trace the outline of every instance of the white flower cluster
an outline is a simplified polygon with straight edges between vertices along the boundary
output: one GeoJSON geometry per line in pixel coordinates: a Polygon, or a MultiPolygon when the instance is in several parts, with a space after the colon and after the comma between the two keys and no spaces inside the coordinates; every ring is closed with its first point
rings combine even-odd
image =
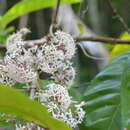
{"type": "Polygon", "coordinates": [[[3,84],[11,86],[15,84],[16,82],[16,81],[9,77],[8,73],[6,71],[6,67],[4,65],[0,65],[0,83],[4,83],[3,84]]]}
{"type": "MultiPolygon", "coordinates": [[[[40,100],[41,104],[45,105],[48,109],[48,113],[49,111],[55,119],[61,120],[68,124],[72,127],[76,127],[78,125],[77,124],[81,123],[84,117],[85,113],[82,107],[83,105],[84,107],[84,101],[79,104],[75,101],[74,102],[70,96],[69,97],[68,89],[73,83],[73,81],[75,77],[75,71],[72,65],[71,60],[75,53],[76,48],[75,45],[73,38],[68,34],[64,32],[60,31],[56,31],[56,33],[52,36],[47,37],[45,43],[41,45],[36,45],[32,47],[29,48],[25,47],[25,40],[24,42],[23,37],[28,31],[27,29],[23,29],[20,31],[10,36],[7,41],[7,50],[5,58],[4,56],[3,64],[0,65],[0,82],[10,86],[15,84],[16,82],[21,83],[28,83],[31,89],[31,87],[36,88],[37,86],[38,81],[40,73],[38,72],[44,72],[49,74],[51,79],[57,83],[50,84],[43,90],[42,91],[37,88],[37,96],[35,92],[33,92],[33,98],[31,92],[30,94],[30,98],[34,99],[34,97],[36,97],[40,100]],[[60,84],[55,84],[58,83],[60,84]]],[[[37,126],[32,123],[27,123],[27,125],[16,125],[16,130],[32,130],[32,127],[36,126],[38,130],[44,130],[37,126]]]]}
{"type": "Polygon", "coordinates": [[[73,68],[71,63],[67,62],[69,63],[63,64],[63,66],[59,68],[58,69],[51,77],[54,81],[64,84],[66,86],[70,87],[73,83],[75,76],[75,72],[74,68],[73,68]]]}
{"type": "Polygon", "coordinates": [[[39,97],[41,102],[45,102],[49,103],[47,104],[48,106],[51,102],[53,97],[53,102],[57,104],[57,105],[59,104],[64,108],[68,108],[68,106],[69,106],[71,102],[71,98],[69,96],[67,89],[62,86],[61,85],[52,83],[53,84],[50,84],[48,85],[46,91],[45,89],[43,93],[39,93],[39,97]]]}
{"type": "Polygon", "coordinates": [[[63,56],[64,62],[61,63],[63,63],[62,66],[58,67],[57,72],[56,70],[52,77],[52,79],[53,79],[57,82],[59,82],[67,86],[71,86],[73,83],[73,81],[75,77],[75,71],[70,60],[71,60],[75,53],[76,48],[75,45],[73,38],[71,37],[72,36],[64,32],[58,31],[55,33],[55,38],[54,36],[53,41],[57,47],[58,52],[59,51],[63,51],[61,52],[65,55],[63,56]]]}
{"type": "Polygon", "coordinates": [[[59,120],[63,121],[72,127],[76,127],[77,125],[78,124],[82,122],[85,114],[84,110],[82,108],[85,104],[86,103],[82,102],[79,104],[77,104],[77,102],[72,100],[68,93],[68,90],[64,87],[58,84],[56,84],[52,83],[54,84],[50,84],[46,87],[48,88],[42,92],[38,93],[38,98],[39,96],[40,101],[43,105],[47,106],[48,110],[48,112],[50,112],[54,118],[59,120]]]}
{"type": "Polygon", "coordinates": [[[64,58],[67,59],[71,59],[75,53],[75,44],[73,38],[71,37],[72,36],[64,32],[58,31],[55,33],[55,38],[54,36],[53,41],[57,47],[57,50],[59,50],[63,52],[64,54],[64,58]]]}
{"type": "Polygon", "coordinates": [[[73,82],[75,75],[75,71],[73,67],[72,68],[72,63],[70,61],[73,56],[74,56],[76,48],[75,49],[75,44],[73,39],[70,35],[66,33],[61,31],[57,31],[54,36],[50,38],[50,40],[39,49],[38,48],[36,56],[38,68],[42,70],[42,71],[47,73],[52,74],[52,76],[51,78],[57,82],[59,82],[68,86],[71,86],[73,82]]]}
{"type": "Polygon", "coordinates": [[[5,60],[6,67],[9,77],[10,77],[14,80],[18,82],[23,83],[34,82],[32,81],[36,80],[37,76],[37,72],[35,71],[34,70],[34,69],[31,65],[30,66],[26,60],[26,55],[25,58],[20,56],[21,57],[16,56],[18,57],[13,59],[11,56],[6,55],[5,60]],[[24,58],[21,60],[19,59],[24,58]]]}
{"type": "MultiPolygon", "coordinates": [[[[34,70],[34,60],[32,55],[29,51],[24,48],[23,44],[24,42],[22,38],[24,31],[28,31],[24,29],[19,32],[10,36],[7,41],[7,49],[6,56],[4,58],[4,63],[5,67],[4,72],[5,74],[2,76],[7,79],[8,78],[10,82],[5,83],[6,85],[10,85],[10,86],[16,83],[16,82],[23,83],[34,82],[37,78],[37,71],[34,70]]],[[[3,83],[2,80],[1,82],[3,83]]]]}
{"type": "Polygon", "coordinates": [[[37,60],[37,64],[39,69],[40,69],[44,72],[52,74],[56,71],[57,71],[58,68],[62,66],[63,62],[63,52],[59,51],[57,51],[56,47],[53,43],[47,44],[49,43],[45,43],[41,48],[37,50],[37,55],[36,53],[37,60]]]}
{"type": "Polygon", "coordinates": [[[25,48],[24,44],[23,35],[27,33],[28,30],[24,29],[22,29],[22,30],[10,36],[7,40],[7,49],[6,56],[4,57],[5,71],[6,75],[2,75],[0,79],[0,82],[4,83],[8,85],[12,85],[16,82],[23,83],[33,82],[37,80],[39,70],[46,73],[51,74],[51,79],[57,82],[59,82],[67,86],[71,86],[73,82],[75,75],[75,71],[70,60],[74,55],[76,48],[75,49],[75,44],[73,39],[70,35],[66,33],[61,31],[57,31],[54,36],[49,37],[49,41],[48,39],[43,45],[31,47],[32,48],[25,48]],[[8,79],[13,82],[11,82],[5,83],[8,82],[4,80],[8,79]]]}

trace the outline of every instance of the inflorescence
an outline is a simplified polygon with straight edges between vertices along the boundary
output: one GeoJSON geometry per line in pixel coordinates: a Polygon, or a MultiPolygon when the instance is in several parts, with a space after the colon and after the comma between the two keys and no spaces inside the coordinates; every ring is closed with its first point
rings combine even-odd
{"type": "MultiPolygon", "coordinates": [[[[6,85],[12,86],[16,84],[16,83],[31,84],[33,88],[37,88],[37,84],[39,79],[39,73],[44,72],[50,75],[50,79],[54,82],[48,85],[43,89],[45,90],[38,89],[37,93],[35,91],[34,97],[39,99],[40,103],[44,105],[48,108],[48,112],[50,112],[54,118],[63,121],[72,127],[76,127],[77,125],[81,123],[85,115],[83,108],[82,107],[86,104],[82,101],[79,105],[78,102],[72,100],[72,97],[69,96],[68,90],[73,84],[73,83],[75,76],[75,70],[73,66],[72,65],[72,61],[71,61],[75,53],[76,49],[75,43],[71,35],[61,31],[56,31],[53,36],[51,36],[46,40],[47,42],[42,45],[36,45],[32,47],[28,48],[25,47],[24,40],[24,35],[28,32],[30,32],[26,29],[21,29],[19,32],[15,33],[8,38],[7,41],[7,51],[5,56],[0,67],[0,82],[6,85]]],[[[24,125],[26,126],[18,125],[16,123],[16,130],[22,130],[26,128],[30,127],[30,125],[24,125]]]]}

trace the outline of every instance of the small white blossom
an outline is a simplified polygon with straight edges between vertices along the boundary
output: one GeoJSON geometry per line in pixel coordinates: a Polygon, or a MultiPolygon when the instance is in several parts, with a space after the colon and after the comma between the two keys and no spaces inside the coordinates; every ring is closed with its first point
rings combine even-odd
{"type": "Polygon", "coordinates": [[[76,48],[75,43],[71,35],[62,31],[57,31],[54,36],[53,39],[53,41],[57,47],[57,50],[59,50],[63,51],[64,55],[66,59],[70,59],[74,56],[76,48]]]}
{"type": "Polygon", "coordinates": [[[68,88],[72,86],[74,81],[75,75],[75,70],[72,66],[71,63],[64,63],[63,66],[62,66],[59,68],[57,70],[51,77],[54,81],[61,83],[68,87],[68,88]]]}
{"type": "Polygon", "coordinates": [[[9,36],[6,43],[6,47],[9,52],[15,51],[16,49],[22,46],[23,46],[24,42],[23,44],[23,36],[30,32],[27,28],[24,28],[22,29],[16,33],[13,34],[9,36]]]}
{"type": "Polygon", "coordinates": [[[43,44],[45,45],[39,46],[41,47],[37,49],[36,58],[38,68],[42,70],[44,72],[52,74],[59,70],[59,68],[63,68],[64,70],[65,65],[64,63],[68,60],[70,60],[74,54],[76,49],[75,48],[75,44],[73,39],[70,35],[66,33],[61,31],[57,31],[54,36],[50,38],[50,40],[46,43],[43,44]]]}
{"type": "Polygon", "coordinates": [[[22,30],[10,36],[7,41],[7,50],[6,55],[4,59],[5,64],[6,68],[6,71],[9,77],[12,79],[17,82],[23,83],[34,82],[32,81],[37,80],[37,73],[34,69],[34,65],[35,63],[32,53],[24,48],[23,43],[24,43],[23,38],[22,40],[24,34],[28,32],[27,31],[26,29],[22,29],[22,30]]]}
{"type": "Polygon", "coordinates": [[[8,86],[13,86],[16,82],[16,81],[9,77],[7,72],[6,71],[6,66],[4,65],[0,65],[0,83],[4,84],[8,86]]]}
{"type": "Polygon", "coordinates": [[[57,51],[56,48],[53,44],[49,44],[48,46],[48,44],[44,44],[41,48],[42,49],[38,49],[36,56],[37,60],[36,58],[38,68],[42,70],[43,72],[50,73],[54,73],[57,69],[57,68],[61,67],[63,63],[63,58],[62,60],[63,56],[64,56],[62,51],[57,51]]]}
{"type": "Polygon", "coordinates": [[[48,108],[48,112],[50,112],[54,118],[62,121],[68,124],[72,127],[75,127],[82,122],[85,115],[85,113],[83,109],[82,108],[83,104],[84,106],[84,102],[82,102],[79,104],[78,104],[74,101],[72,101],[70,95],[69,97],[68,90],[66,89],[67,88],[57,84],[52,83],[54,84],[49,84],[46,89],[42,92],[38,93],[38,96],[40,100],[40,102],[48,108]]]}
{"type": "MultiPolygon", "coordinates": [[[[66,88],[58,84],[53,84],[55,83],[47,85],[47,89],[42,93],[39,93],[39,97],[41,102],[48,102],[52,103],[50,102],[52,101],[61,105],[62,107],[67,108],[68,108],[71,102],[71,97],[70,97],[66,88]]],[[[47,104],[50,105],[51,105],[51,104],[47,104]]]]}
{"type": "Polygon", "coordinates": [[[2,83],[8,86],[13,86],[16,82],[16,81],[12,79],[6,74],[0,74],[0,83],[2,83]]]}
{"type": "Polygon", "coordinates": [[[37,46],[33,46],[29,48],[28,47],[28,51],[33,55],[37,55],[36,54],[38,50],[38,46],[36,45],[37,46]]]}
{"type": "Polygon", "coordinates": [[[6,67],[8,74],[8,76],[12,78],[14,80],[18,82],[23,83],[31,82],[37,79],[37,74],[34,70],[28,63],[20,61],[18,61],[12,58],[7,55],[5,58],[6,67]]]}
{"type": "Polygon", "coordinates": [[[33,123],[28,123],[24,125],[18,124],[15,125],[15,130],[34,130],[32,129],[40,130],[44,130],[44,128],[42,128],[33,123]]]}

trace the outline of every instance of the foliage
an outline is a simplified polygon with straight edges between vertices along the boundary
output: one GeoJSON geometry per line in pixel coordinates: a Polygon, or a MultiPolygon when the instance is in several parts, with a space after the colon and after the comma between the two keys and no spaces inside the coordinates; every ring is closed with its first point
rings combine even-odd
{"type": "MultiPolygon", "coordinates": [[[[57,1],[58,0],[50,0],[52,1],[44,0],[24,0],[20,2],[19,2],[15,5],[8,11],[5,14],[2,18],[1,17],[0,24],[1,28],[5,28],[7,25],[8,24],[15,19],[25,14],[38,10],[51,7],[56,5],[57,1]]],[[[80,2],[80,0],[62,0],[61,3],[62,4],[67,4],[76,3],[80,2]]]]}
{"type": "MultiPolygon", "coordinates": [[[[128,44],[124,45],[116,45],[113,49],[111,53],[111,59],[112,59],[130,50],[130,45],[126,45],[128,44]]],[[[122,34],[120,38],[122,40],[130,40],[130,34],[127,32],[126,32],[122,34]]]]}
{"type": "Polygon", "coordinates": [[[130,102],[129,104],[130,96],[130,79],[129,81],[130,77],[130,58],[128,57],[125,65],[122,78],[121,91],[121,109],[122,123],[123,128],[125,128],[130,129],[130,112],[129,114],[130,106],[130,102]]]}
{"type": "MultiPolygon", "coordinates": [[[[31,13],[31,12],[46,8],[48,8],[56,5],[57,1],[58,0],[50,0],[52,1],[44,0],[23,0],[17,3],[7,11],[4,15],[0,17],[0,42],[5,43],[7,36],[8,38],[9,33],[13,32],[12,31],[12,29],[11,28],[7,29],[6,28],[9,23],[21,16],[25,14],[31,13]]],[[[61,3],[62,4],[69,4],[78,3],[81,1],[79,0],[62,0],[61,3]]]]}
{"type": "Polygon", "coordinates": [[[125,127],[126,125],[129,129],[130,122],[129,124],[130,115],[129,114],[128,115],[130,106],[129,105],[129,84],[130,72],[129,70],[130,66],[130,62],[129,55],[130,57],[130,52],[127,53],[118,57],[109,64],[103,71],[98,74],[92,82],[90,86],[86,89],[84,94],[85,98],[84,98],[87,103],[86,110],[87,115],[81,128],[84,130],[84,129],[91,130],[118,130],[125,127]],[[122,119],[121,117],[122,114],[122,119]]]}
{"type": "Polygon", "coordinates": [[[14,27],[10,27],[6,29],[2,32],[0,30],[0,40],[2,43],[2,44],[6,42],[6,40],[10,33],[12,33],[14,31],[14,27]]]}
{"type": "Polygon", "coordinates": [[[83,35],[85,32],[85,27],[81,24],[77,24],[78,30],[79,28],[80,35],[83,35]]]}
{"type": "MultiPolygon", "coordinates": [[[[62,113],[63,117],[71,116],[73,117],[65,119],[69,122],[70,121],[66,119],[74,119],[79,117],[83,117],[81,113],[83,113],[82,104],[75,104],[82,100],[86,101],[86,106],[83,105],[86,113],[83,123],[79,126],[80,130],[124,130],[125,128],[130,129],[130,114],[129,112],[130,106],[129,102],[130,98],[130,85],[129,81],[130,77],[130,52],[126,52],[130,50],[130,45],[116,45],[111,53],[111,59],[113,59],[111,63],[105,67],[105,69],[98,74],[91,83],[88,87],[82,89],[80,88],[70,88],[68,93],[68,87],[67,89],[62,86],[63,83],[60,84],[58,90],[52,88],[51,86],[49,90],[46,86],[50,84],[54,86],[58,86],[59,81],[55,81],[45,80],[38,79],[38,86],[41,94],[45,95],[41,98],[36,98],[37,102],[28,98],[28,96],[20,92],[20,90],[27,94],[23,88],[26,83],[22,84],[18,83],[14,85],[15,89],[4,85],[0,83],[0,127],[10,130],[15,129],[15,125],[10,122],[6,122],[5,120],[9,119],[21,122],[32,122],[43,128],[51,130],[70,130],[71,128],[62,122],[52,118],[51,114],[49,114],[47,110],[51,110],[50,103],[55,103],[55,99],[60,101],[57,104],[63,109],[67,104],[75,114],[76,112],[74,110],[76,105],[78,116],[73,116],[73,112],[67,111],[67,108],[64,115],[60,110],[59,115],[62,113]],[[57,98],[56,92],[61,95],[57,98]],[[3,113],[10,116],[2,116],[3,113]],[[69,100],[64,101],[68,96],[69,100]],[[39,103],[42,98],[44,98],[44,100],[39,103]],[[68,104],[71,100],[72,104],[68,104]],[[70,94],[73,97],[69,97],[70,94]],[[49,102],[46,102],[48,98],[49,102]],[[62,94],[64,97],[61,98],[62,94]],[[65,92],[62,90],[67,90],[65,92]],[[63,116],[66,114],[68,116],[63,116]],[[47,105],[49,106],[47,109],[47,105]]],[[[8,36],[14,31],[14,27],[7,27],[11,22],[21,16],[38,10],[52,7],[56,5],[57,0],[50,0],[52,1],[44,0],[22,0],[9,9],[0,19],[0,42],[5,43],[8,36]]],[[[61,4],[71,4],[80,2],[80,0],[61,0],[61,4]]],[[[84,26],[81,24],[76,24],[80,32],[80,35],[84,34],[85,30],[84,26]]],[[[126,32],[121,35],[120,39],[125,40],[130,40],[130,35],[126,32]]],[[[67,51],[61,46],[57,49],[64,51],[64,55],[67,51]]],[[[41,54],[37,60],[45,56],[45,50],[41,54]]],[[[64,74],[64,78],[68,80],[72,77],[64,74]]],[[[53,114],[58,115],[56,110],[58,107],[53,109],[53,114]]],[[[69,46],[70,52],[74,49],[69,46]]],[[[18,49],[16,52],[16,57],[19,59],[17,54],[18,49]]],[[[18,81],[21,77],[16,76],[18,81]]],[[[14,52],[11,60],[14,59],[14,52]]],[[[56,59],[59,55],[59,52],[58,55],[54,56],[56,59]]],[[[7,51],[12,48],[8,47],[7,51]]],[[[15,75],[10,71],[13,76],[15,77],[15,75]]],[[[26,87],[31,84],[27,83],[26,87]]],[[[9,65],[8,70],[11,69],[9,65]]],[[[20,73],[18,70],[16,74],[20,73]]],[[[72,122],[75,123],[76,119],[72,122]]],[[[18,39],[17,41],[23,41],[18,39]]],[[[69,59],[67,63],[70,63],[69,59]]],[[[44,68],[46,70],[46,64],[44,68]]],[[[38,70],[36,73],[41,71],[38,70]]],[[[23,60],[25,58],[20,58],[23,60]]],[[[87,71],[83,71],[86,73],[89,69],[87,71]]],[[[68,43],[72,43],[71,41],[68,43]]],[[[47,54],[47,58],[49,59],[47,54]]],[[[59,59],[55,62],[59,61],[59,59]]],[[[21,55],[24,56],[24,54],[21,55]]]]}
{"type": "Polygon", "coordinates": [[[0,87],[0,100],[1,98],[0,107],[0,112],[3,113],[16,116],[21,117],[29,121],[31,121],[43,127],[43,128],[47,128],[51,130],[56,130],[61,129],[66,130],[70,130],[70,128],[68,126],[61,122],[53,119],[47,111],[47,109],[42,105],[41,105],[35,101],[32,100],[28,98],[28,97],[21,93],[17,90],[14,89],[1,84],[0,87]]]}

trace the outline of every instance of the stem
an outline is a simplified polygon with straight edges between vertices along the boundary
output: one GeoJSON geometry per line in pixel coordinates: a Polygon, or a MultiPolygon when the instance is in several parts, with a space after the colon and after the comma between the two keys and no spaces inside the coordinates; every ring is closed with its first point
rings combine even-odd
{"type": "Polygon", "coordinates": [[[105,44],[130,44],[130,40],[122,40],[114,38],[110,38],[100,37],[77,37],[73,38],[78,42],[83,41],[90,41],[101,42],[105,44]]]}
{"type": "MultiPolygon", "coordinates": [[[[113,45],[118,44],[130,44],[130,40],[121,40],[116,38],[112,38],[100,37],[87,37],[83,36],[85,37],[76,37],[73,39],[77,42],[84,41],[94,41],[98,43],[99,42],[101,42],[105,44],[115,44],[113,45]]],[[[47,43],[47,38],[45,37],[40,39],[34,40],[24,41],[24,44],[25,48],[29,48],[37,45],[38,46],[42,45],[46,43],[47,43]]],[[[6,46],[1,44],[0,45],[0,50],[2,50],[6,49],[6,46]]],[[[93,42],[92,43],[93,45],[93,42]]]]}
{"type": "Polygon", "coordinates": [[[55,10],[54,14],[52,18],[52,23],[54,26],[58,23],[56,21],[59,10],[61,0],[57,0],[56,12],[55,10]]]}
{"type": "Polygon", "coordinates": [[[112,12],[115,17],[122,25],[127,32],[130,33],[130,30],[128,26],[125,22],[123,18],[124,17],[122,17],[118,14],[116,9],[114,8],[113,7],[111,0],[107,0],[110,8],[111,8],[112,12]]]}

